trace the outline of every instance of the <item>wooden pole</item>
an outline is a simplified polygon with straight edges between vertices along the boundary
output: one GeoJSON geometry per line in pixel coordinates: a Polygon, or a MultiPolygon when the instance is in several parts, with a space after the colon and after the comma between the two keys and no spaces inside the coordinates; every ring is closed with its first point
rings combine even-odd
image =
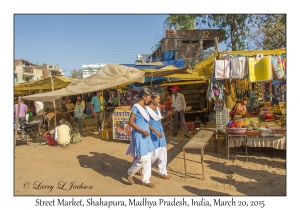
{"type": "MultiPolygon", "coordinates": [[[[54,129],[56,126],[56,104],[54,99],[53,101],[54,115],[54,129]]],[[[50,76],[51,82],[52,91],[54,91],[54,87],[52,75],[50,76]]]]}
{"type": "Polygon", "coordinates": [[[15,130],[15,144],[16,146],[17,132],[18,132],[19,120],[20,106],[21,96],[19,96],[18,99],[18,109],[16,111],[16,115],[15,130]]]}
{"type": "Polygon", "coordinates": [[[120,94],[119,87],[117,87],[117,91],[118,101],[118,106],[120,106],[120,94]]]}

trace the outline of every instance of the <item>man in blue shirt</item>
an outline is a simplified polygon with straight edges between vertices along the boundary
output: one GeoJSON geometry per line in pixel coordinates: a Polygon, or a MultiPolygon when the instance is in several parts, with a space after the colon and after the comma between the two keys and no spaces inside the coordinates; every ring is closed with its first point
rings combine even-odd
{"type": "Polygon", "coordinates": [[[102,91],[98,91],[96,96],[93,97],[91,103],[92,114],[93,114],[97,128],[98,131],[101,132],[101,127],[104,117],[104,105],[106,105],[105,99],[104,99],[102,95],[102,91]]]}

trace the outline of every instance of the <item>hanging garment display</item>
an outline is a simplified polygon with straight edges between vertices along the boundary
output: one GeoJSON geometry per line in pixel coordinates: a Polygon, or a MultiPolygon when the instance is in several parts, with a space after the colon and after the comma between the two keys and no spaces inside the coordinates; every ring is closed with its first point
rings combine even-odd
{"type": "Polygon", "coordinates": [[[274,77],[272,78],[278,79],[282,79],[284,76],[284,69],[282,59],[280,55],[276,55],[271,57],[271,62],[274,74],[274,77]]]}
{"type": "Polygon", "coordinates": [[[271,60],[271,56],[266,56],[262,57],[259,61],[259,55],[258,58],[248,58],[249,72],[249,81],[252,82],[259,82],[268,81],[272,80],[273,77],[271,60]]]}
{"type": "Polygon", "coordinates": [[[214,59],[214,65],[215,79],[218,80],[222,80],[230,78],[231,74],[230,61],[234,58],[230,55],[226,55],[223,59],[220,60],[214,59]]]}
{"type": "Polygon", "coordinates": [[[247,62],[247,61],[246,57],[238,55],[236,55],[231,61],[230,68],[231,66],[231,71],[230,78],[237,79],[242,79],[246,77],[248,73],[247,62]]]}

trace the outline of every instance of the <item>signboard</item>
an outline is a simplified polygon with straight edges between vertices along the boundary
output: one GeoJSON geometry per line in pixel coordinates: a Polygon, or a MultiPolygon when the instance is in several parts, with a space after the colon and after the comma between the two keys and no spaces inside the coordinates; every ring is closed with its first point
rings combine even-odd
{"type": "Polygon", "coordinates": [[[113,114],[113,139],[126,140],[131,140],[131,127],[129,124],[129,118],[131,111],[131,107],[129,106],[123,106],[119,107],[116,107],[113,114]]]}

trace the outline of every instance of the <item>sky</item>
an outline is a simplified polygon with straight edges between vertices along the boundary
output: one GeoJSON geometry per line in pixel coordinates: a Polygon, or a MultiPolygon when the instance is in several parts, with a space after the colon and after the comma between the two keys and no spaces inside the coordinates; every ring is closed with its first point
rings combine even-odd
{"type": "Polygon", "coordinates": [[[85,15],[67,14],[63,15],[55,14],[50,15],[42,14],[16,14],[14,17],[14,58],[18,60],[22,58],[32,63],[57,65],[65,71],[65,76],[70,75],[70,71],[77,69],[82,69],[82,64],[104,63],[133,64],[138,54],[151,54],[155,49],[155,45],[159,43],[164,33],[164,23],[168,15],[166,14],[138,15],[140,14],[106,15],[91,15],[87,14],[85,15]]]}
{"type": "Polygon", "coordinates": [[[168,15],[69,15],[51,15],[14,15],[15,44],[15,50],[14,55],[15,59],[24,59],[40,65],[44,63],[57,65],[64,70],[66,76],[74,69],[82,69],[82,64],[101,63],[118,63],[129,64],[134,63],[138,54],[151,54],[153,45],[159,41],[158,37],[162,37],[164,22],[168,15]]]}

